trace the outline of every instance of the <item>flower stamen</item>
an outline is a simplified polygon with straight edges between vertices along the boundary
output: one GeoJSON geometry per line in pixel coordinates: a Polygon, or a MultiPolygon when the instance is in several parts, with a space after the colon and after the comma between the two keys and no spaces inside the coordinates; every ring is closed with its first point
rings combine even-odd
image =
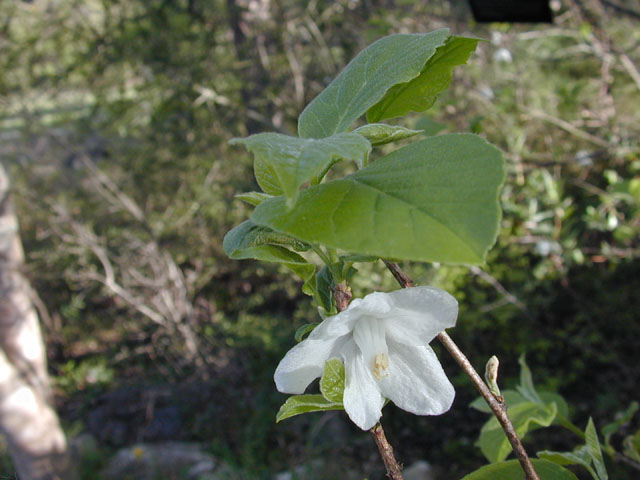
{"type": "Polygon", "coordinates": [[[389,365],[389,356],[385,353],[379,353],[375,356],[374,363],[373,374],[378,381],[383,377],[389,375],[388,369],[389,365]]]}

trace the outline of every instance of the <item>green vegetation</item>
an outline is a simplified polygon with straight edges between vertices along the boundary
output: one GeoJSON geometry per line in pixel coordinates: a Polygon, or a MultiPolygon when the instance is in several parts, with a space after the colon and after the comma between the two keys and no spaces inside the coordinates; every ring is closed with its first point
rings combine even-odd
{"type": "MultiPolygon", "coordinates": [[[[382,479],[377,451],[369,438],[337,451],[331,442],[336,435],[360,438],[335,412],[293,418],[275,425],[275,416],[285,397],[276,392],[272,378],[276,363],[293,343],[295,329],[320,320],[295,282],[277,265],[228,259],[221,239],[254,208],[233,197],[236,192],[256,191],[250,154],[228,144],[231,139],[270,130],[292,136],[301,110],[360,49],[391,32],[427,32],[448,25],[464,53],[467,37],[483,38],[464,69],[455,69],[450,88],[424,92],[429,101],[439,97],[427,116],[412,113],[404,125],[427,135],[462,131],[480,134],[505,151],[507,167],[500,235],[484,266],[402,265],[421,284],[433,283],[455,294],[462,309],[453,337],[478,368],[494,353],[501,359],[500,386],[516,388],[524,351],[540,391],[560,392],[568,401],[574,423],[585,426],[591,416],[599,435],[637,399],[640,376],[637,353],[640,270],[640,31],[637,20],[594,2],[562,2],[554,25],[475,25],[464,2],[307,2],[287,0],[246,12],[238,1],[57,1],[0,3],[0,154],[12,173],[30,278],[36,291],[63,420],[91,431],[106,450],[133,442],[150,431],[138,391],[170,391],[153,405],[178,408],[179,425],[157,438],[202,441],[241,478],[268,478],[271,474],[324,459],[327,468],[313,469],[319,479],[351,470],[382,479]],[[112,397],[131,407],[129,417],[94,413],[112,397]],[[120,421],[131,427],[120,437],[107,428],[120,421]]],[[[444,478],[460,478],[484,463],[481,450],[473,445],[487,417],[467,407],[476,395],[446,353],[438,352],[459,395],[447,417],[416,418],[387,406],[384,419],[404,464],[423,458],[443,470],[444,478]]],[[[525,442],[533,452],[546,448],[556,454],[572,449],[577,439],[552,426],[528,432],[525,442]]],[[[353,262],[363,278],[353,293],[396,288],[384,265],[353,262]]],[[[640,420],[633,416],[605,441],[633,453],[640,420]]],[[[362,145],[331,144],[345,161],[332,167],[348,174],[362,155],[362,145]]],[[[367,114],[372,122],[394,115],[393,98],[384,97],[367,114]]],[[[633,479],[638,472],[605,456],[610,478],[633,479]]],[[[301,148],[314,148],[317,124],[301,122],[301,148]]],[[[93,451],[85,462],[85,478],[96,478],[96,469],[103,464],[93,451]]],[[[300,266],[294,256],[278,262],[295,271],[300,266]]],[[[0,455],[0,478],[11,467],[0,455]]],[[[292,193],[302,181],[289,175],[292,193]]],[[[438,142],[438,136],[409,141],[438,142]]],[[[299,257],[312,258],[300,244],[299,257]]],[[[351,122],[367,111],[355,109],[351,122]]]]}

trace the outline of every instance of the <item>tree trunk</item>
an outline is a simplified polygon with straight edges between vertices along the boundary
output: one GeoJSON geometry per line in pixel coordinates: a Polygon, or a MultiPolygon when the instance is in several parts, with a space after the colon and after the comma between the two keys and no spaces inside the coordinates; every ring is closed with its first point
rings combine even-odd
{"type": "Polygon", "coordinates": [[[9,178],[0,163],[0,432],[6,437],[18,476],[22,480],[65,480],[75,478],[70,465],[66,441],[57,416],[51,405],[45,351],[37,316],[29,296],[30,286],[20,271],[24,263],[24,255],[18,232],[18,223],[9,198],[9,178]]]}

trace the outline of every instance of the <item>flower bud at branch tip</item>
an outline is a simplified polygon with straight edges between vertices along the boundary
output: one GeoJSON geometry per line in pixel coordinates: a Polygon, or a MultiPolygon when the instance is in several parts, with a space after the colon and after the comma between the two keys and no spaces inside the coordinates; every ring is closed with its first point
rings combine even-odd
{"type": "Polygon", "coordinates": [[[485,369],[485,379],[491,392],[496,398],[498,401],[502,402],[503,400],[499,388],[497,384],[499,363],[498,359],[494,354],[487,362],[485,369]]]}

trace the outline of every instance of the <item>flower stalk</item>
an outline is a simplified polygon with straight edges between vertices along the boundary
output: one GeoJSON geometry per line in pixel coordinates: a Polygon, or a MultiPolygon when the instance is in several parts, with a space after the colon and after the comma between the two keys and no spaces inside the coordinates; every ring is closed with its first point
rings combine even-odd
{"type": "MultiPolygon", "coordinates": [[[[447,333],[443,331],[437,335],[438,339],[468,376],[476,389],[485,400],[498,420],[510,443],[516,456],[526,475],[527,480],[540,480],[540,479],[522,443],[517,434],[507,413],[507,406],[503,399],[499,400],[490,390],[471,364],[468,359],[447,333]]],[[[401,286],[404,288],[414,287],[415,283],[401,270],[397,264],[384,260],[385,264],[401,286]]]]}

